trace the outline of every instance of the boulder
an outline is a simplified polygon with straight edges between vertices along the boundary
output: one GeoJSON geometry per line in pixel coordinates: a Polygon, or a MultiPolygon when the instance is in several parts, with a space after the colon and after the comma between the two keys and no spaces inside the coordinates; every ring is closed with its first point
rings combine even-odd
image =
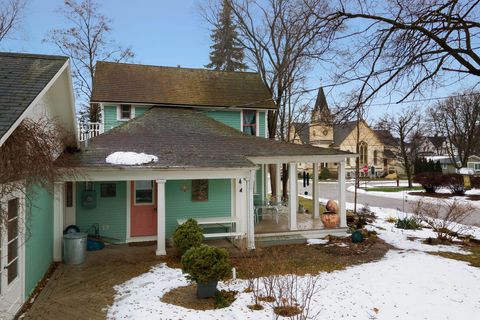
{"type": "Polygon", "coordinates": [[[328,200],[327,204],[326,205],[326,210],[332,212],[338,213],[338,205],[336,201],[334,200],[328,200]]]}

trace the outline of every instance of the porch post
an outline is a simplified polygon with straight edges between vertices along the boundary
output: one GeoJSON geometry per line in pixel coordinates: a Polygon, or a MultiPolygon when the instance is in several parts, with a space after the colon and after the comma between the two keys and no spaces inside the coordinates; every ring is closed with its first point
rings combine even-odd
{"type": "Polygon", "coordinates": [[[288,226],[289,230],[297,230],[297,217],[298,195],[297,188],[298,184],[297,179],[297,163],[289,163],[289,195],[288,193],[289,213],[288,226]]]}
{"type": "Polygon", "coordinates": [[[53,231],[53,260],[57,262],[63,261],[62,260],[63,255],[62,251],[63,231],[64,204],[64,182],[54,182],[54,208],[53,231]]]}
{"type": "Polygon", "coordinates": [[[346,210],[346,192],[345,188],[346,184],[346,177],[345,160],[343,160],[339,162],[338,173],[338,197],[339,205],[340,223],[340,227],[347,227],[346,210]]]}
{"type": "Polygon", "coordinates": [[[281,191],[281,164],[276,164],[275,167],[275,179],[276,197],[276,202],[281,202],[282,198],[281,191]]]}
{"type": "Polygon", "coordinates": [[[156,181],[157,185],[157,245],[156,254],[157,256],[166,255],[165,243],[166,233],[166,223],[165,219],[166,215],[165,202],[165,186],[166,180],[161,179],[156,181]]]}
{"type": "Polygon", "coordinates": [[[255,215],[254,208],[254,191],[255,177],[256,171],[252,169],[248,178],[246,178],[247,198],[247,211],[246,209],[247,215],[247,249],[251,250],[255,249],[254,230],[254,213],[255,215]]]}
{"type": "Polygon", "coordinates": [[[319,180],[318,163],[313,163],[313,182],[312,186],[313,204],[313,217],[314,219],[319,218],[319,208],[320,210],[319,201],[319,180]]]}

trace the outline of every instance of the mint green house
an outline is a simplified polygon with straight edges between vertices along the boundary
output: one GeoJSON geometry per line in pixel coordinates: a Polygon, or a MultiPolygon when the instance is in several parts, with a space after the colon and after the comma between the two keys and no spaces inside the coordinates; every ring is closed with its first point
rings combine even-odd
{"type": "MultiPolygon", "coordinates": [[[[15,315],[53,264],[54,260],[54,229],[57,225],[54,219],[54,206],[53,191],[37,186],[28,185],[27,181],[16,181],[19,187],[13,192],[0,199],[2,218],[6,216],[8,223],[0,223],[0,319],[10,319],[15,315]]],[[[76,135],[76,125],[74,101],[69,61],[67,57],[8,53],[0,53],[0,148],[6,143],[24,119],[34,121],[47,118],[56,121],[69,131],[71,135],[76,135]]]]}
{"type": "MultiPolygon", "coordinates": [[[[346,226],[344,180],[340,180],[338,189],[341,221],[338,228],[326,230],[318,217],[318,201],[314,202],[316,210],[308,219],[297,213],[297,163],[312,163],[317,172],[318,163],[332,162],[344,171],[347,152],[281,142],[268,139],[267,117],[276,107],[257,73],[220,71],[101,62],[97,64],[91,102],[100,105],[102,117],[100,123],[90,123],[79,128],[79,135],[82,145],[80,153],[62,155],[80,170],[80,177],[73,181],[57,183],[55,191],[56,197],[55,216],[63,219],[62,226],[76,225],[83,231],[95,232],[108,241],[120,243],[142,241],[157,241],[156,255],[164,255],[175,227],[188,218],[195,218],[204,228],[206,238],[226,238],[252,250],[261,239],[273,239],[283,236],[316,237],[331,233],[344,233],[346,226]],[[288,168],[290,196],[287,203],[272,205],[266,202],[269,192],[269,167],[275,169],[276,194],[281,194],[280,170],[282,163],[288,168]]],[[[318,188],[314,188],[314,197],[319,198],[318,188]]],[[[59,248],[55,258],[61,259],[61,252],[59,248]]]]}
{"type": "Polygon", "coordinates": [[[91,103],[98,104],[101,110],[101,122],[76,125],[69,59],[65,57],[0,53],[0,89],[7,88],[0,92],[0,148],[24,119],[54,118],[76,137],[79,149],[66,151],[60,155],[60,162],[76,168],[78,174],[56,181],[52,190],[26,184],[23,192],[0,199],[0,203],[8,214],[9,224],[0,228],[0,314],[5,318],[13,317],[54,263],[62,261],[63,234],[67,227],[75,225],[82,231],[111,243],[156,241],[156,255],[165,255],[174,229],[188,218],[195,218],[204,229],[206,239],[228,239],[238,245],[252,250],[263,241],[273,242],[284,237],[305,239],[346,232],[345,192],[345,159],[353,154],[336,150],[281,142],[268,138],[267,117],[276,107],[257,73],[231,72],[99,62],[96,68],[91,103]],[[340,222],[335,228],[326,229],[319,219],[319,201],[314,201],[314,212],[310,214],[298,213],[297,163],[311,163],[314,170],[313,197],[318,200],[318,163],[336,163],[339,171],[338,195],[340,222]],[[281,167],[288,178],[288,201],[282,202],[268,194],[281,194],[281,167]],[[270,172],[275,183],[274,193],[270,189],[270,172]]]}

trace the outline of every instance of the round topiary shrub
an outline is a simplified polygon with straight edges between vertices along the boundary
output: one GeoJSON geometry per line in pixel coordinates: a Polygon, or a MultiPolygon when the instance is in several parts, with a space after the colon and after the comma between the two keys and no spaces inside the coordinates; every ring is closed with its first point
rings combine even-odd
{"type": "Polygon", "coordinates": [[[185,273],[188,273],[187,278],[191,281],[195,281],[197,284],[202,283],[207,283],[213,281],[218,281],[227,278],[231,272],[231,266],[229,260],[228,252],[222,248],[214,247],[203,244],[199,246],[191,248],[185,252],[181,259],[182,268],[185,273]]]}
{"type": "Polygon", "coordinates": [[[196,220],[190,218],[184,223],[178,226],[175,231],[173,235],[173,240],[175,247],[179,249],[182,255],[189,249],[193,247],[197,247],[201,245],[204,239],[203,232],[201,228],[198,224],[196,220]]]}

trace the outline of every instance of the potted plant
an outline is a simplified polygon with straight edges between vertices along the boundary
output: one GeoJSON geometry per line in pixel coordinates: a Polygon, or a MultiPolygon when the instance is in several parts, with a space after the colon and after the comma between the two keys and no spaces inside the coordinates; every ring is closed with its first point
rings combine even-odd
{"type": "Polygon", "coordinates": [[[188,273],[187,278],[191,281],[195,281],[197,284],[197,298],[203,298],[214,297],[217,290],[217,285],[218,281],[226,278],[230,275],[231,267],[227,251],[224,249],[210,246],[203,244],[201,246],[189,248],[181,258],[182,268],[184,272],[188,273]]]}
{"type": "Polygon", "coordinates": [[[177,227],[173,235],[173,241],[175,246],[180,252],[182,254],[192,247],[196,247],[201,245],[204,239],[203,232],[201,228],[198,224],[196,220],[190,218],[185,222],[177,227]]]}

